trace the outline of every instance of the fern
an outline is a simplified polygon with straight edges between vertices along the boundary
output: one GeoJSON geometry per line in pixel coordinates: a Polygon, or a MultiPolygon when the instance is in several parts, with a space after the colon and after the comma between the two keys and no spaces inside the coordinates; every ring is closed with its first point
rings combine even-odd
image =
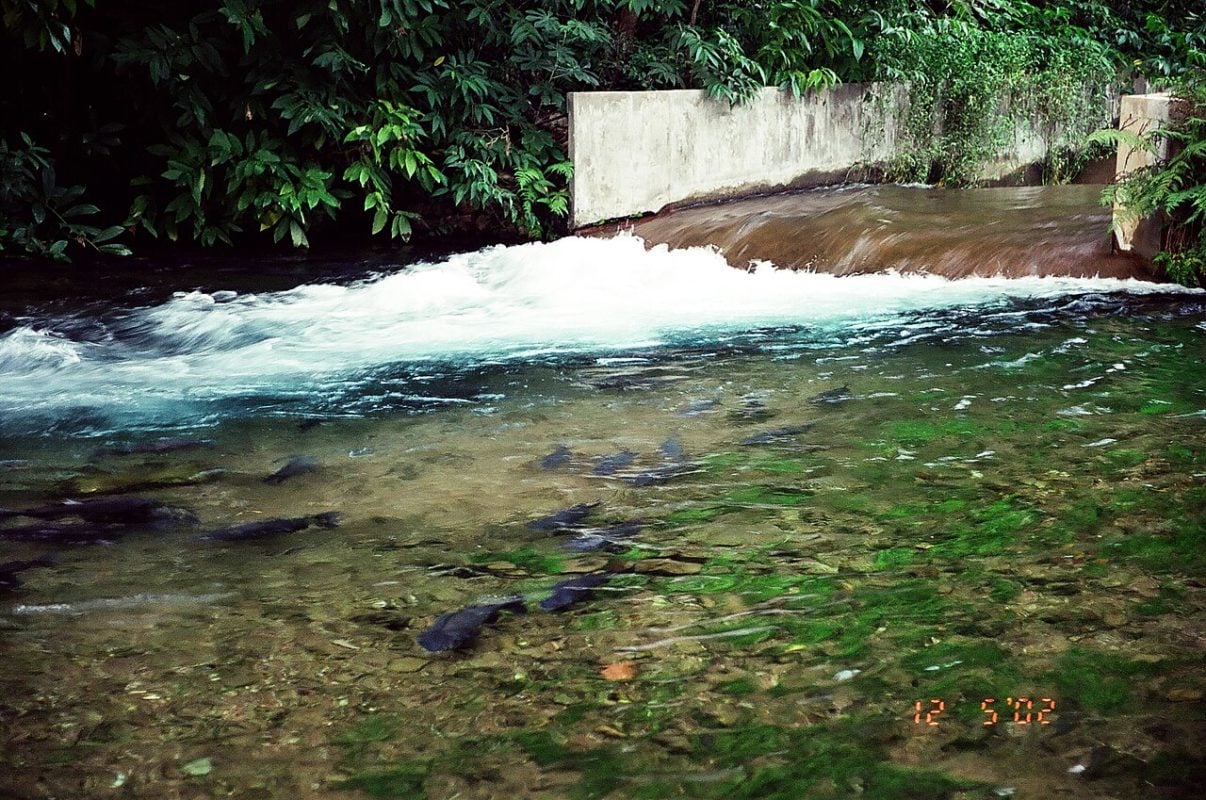
{"type": "Polygon", "coordinates": [[[1163,236],[1162,249],[1153,261],[1173,280],[1190,285],[1199,285],[1206,281],[1206,80],[1185,80],[1173,88],[1173,94],[1182,104],[1183,114],[1166,125],[1139,136],[1129,131],[1105,130],[1095,132],[1088,138],[1105,142],[1122,143],[1156,154],[1163,139],[1171,144],[1172,155],[1162,161],[1128,175],[1103,193],[1103,202],[1121,206],[1120,218],[1127,221],[1160,213],[1167,215],[1168,222],[1163,236]]]}

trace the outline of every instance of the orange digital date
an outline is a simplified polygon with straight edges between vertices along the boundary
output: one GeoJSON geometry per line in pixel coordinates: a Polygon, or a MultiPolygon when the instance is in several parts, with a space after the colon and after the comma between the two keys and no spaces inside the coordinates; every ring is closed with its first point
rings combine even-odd
{"type": "MultiPolygon", "coordinates": [[[[1049,717],[1056,709],[1056,702],[1054,698],[1046,697],[1039,699],[1040,707],[1035,710],[1035,700],[1025,697],[1006,697],[1005,707],[1012,710],[1012,720],[1008,719],[1009,710],[1005,711],[1006,717],[1004,721],[1022,725],[1036,724],[1041,725],[1051,724],[1049,717]]],[[[946,702],[939,698],[931,698],[926,708],[923,701],[915,701],[914,706],[913,723],[937,728],[940,716],[946,711],[946,702]]],[[[987,726],[997,725],[1001,720],[1001,716],[996,707],[997,699],[987,698],[980,702],[980,707],[985,716],[982,725],[987,726]]]]}

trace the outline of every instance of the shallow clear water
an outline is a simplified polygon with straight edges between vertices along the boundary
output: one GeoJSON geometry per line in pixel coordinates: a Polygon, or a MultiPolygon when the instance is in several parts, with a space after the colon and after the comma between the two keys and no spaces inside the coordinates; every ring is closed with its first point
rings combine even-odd
{"type": "Polygon", "coordinates": [[[733,271],[709,251],[646,252],[637,241],[572,241],[475,253],[365,281],[255,294],[189,291],[164,303],[113,309],[28,307],[0,337],[0,508],[23,509],[69,498],[145,496],[188,511],[154,525],[113,526],[93,545],[12,540],[33,518],[0,521],[0,560],[29,560],[56,549],[57,564],[25,570],[0,607],[2,758],[0,793],[17,796],[735,797],[1078,797],[1191,796],[1202,780],[1203,462],[1205,297],[1167,287],[1096,280],[968,280],[733,271]],[[442,614],[493,596],[523,595],[528,614],[502,614],[461,651],[428,654],[416,638],[442,614]],[[240,542],[204,538],[230,524],[340,512],[342,524],[240,542]],[[558,580],[609,569],[611,581],[561,613],[538,607],[558,580]],[[526,523],[578,503],[599,503],[577,531],[534,531],[526,523]],[[582,552],[600,528],[636,519],[639,532],[582,552]],[[205,445],[161,454],[118,450],[188,436],[205,445]],[[263,481],[299,454],[315,467],[275,485],[263,481]]]}

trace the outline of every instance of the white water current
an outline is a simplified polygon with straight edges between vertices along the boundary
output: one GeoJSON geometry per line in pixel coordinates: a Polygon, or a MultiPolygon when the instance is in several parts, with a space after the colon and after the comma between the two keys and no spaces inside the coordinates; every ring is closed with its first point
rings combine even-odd
{"type": "Polygon", "coordinates": [[[273,293],[187,292],[159,305],[116,313],[90,327],[73,318],[27,317],[0,337],[0,427],[82,413],[155,425],[180,422],[214,400],[315,395],[370,372],[407,365],[442,364],[462,365],[634,351],[661,346],[703,346],[752,329],[788,326],[820,334],[914,319],[923,311],[993,309],[1010,303],[1088,293],[1187,292],[1183,287],[1109,279],[1037,278],[971,278],[954,281],[932,276],[883,274],[845,277],[773,269],[769,264],[748,272],[731,268],[714,249],[648,250],[638,238],[567,238],[554,242],[492,247],[345,285],[311,284],[273,293]]]}

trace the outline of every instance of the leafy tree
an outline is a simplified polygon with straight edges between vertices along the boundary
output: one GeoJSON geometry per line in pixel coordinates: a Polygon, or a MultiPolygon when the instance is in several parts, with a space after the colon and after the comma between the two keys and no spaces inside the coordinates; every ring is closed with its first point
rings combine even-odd
{"type": "Polygon", "coordinates": [[[1204,33],[1190,3],[1059,0],[1038,4],[983,0],[325,0],[0,0],[0,71],[16,78],[0,84],[0,252],[66,259],[74,254],[127,252],[126,242],[150,238],[208,246],[263,238],[297,247],[351,230],[397,238],[475,229],[537,238],[555,233],[567,210],[571,167],[566,156],[566,97],[571,90],[699,87],[721,102],[739,103],[767,84],[799,94],[844,80],[905,79],[931,93],[950,142],[917,141],[916,172],[950,160],[955,181],[992,145],[991,136],[975,134],[974,122],[1004,94],[1030,102],[1035,74],[1067,79],[1060,92],[1040,96],[1057,105],[1077,91],[1077,78],[1122,66],[1137,47],[1153,55],[1149,67],[1173,74],[1184,69],[1204,33]],[[970,143],[958,159],[945,157],[955,140],[970,143]]]}

